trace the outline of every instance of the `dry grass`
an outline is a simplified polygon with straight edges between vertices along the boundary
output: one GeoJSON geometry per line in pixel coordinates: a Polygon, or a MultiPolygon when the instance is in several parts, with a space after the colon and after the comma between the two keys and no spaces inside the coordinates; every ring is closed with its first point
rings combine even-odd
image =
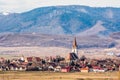
{"type": "Polygon", "coordinates": [[[113,72],[99,73],[82,73],[78,72],[74,73],[63,73],[49,72],[41,72],[37,71],[33,72],[35,71],[29,72],[30,71],[26,72],[18,72],[12,71],[12,72],[10,71],[8,72],[0,72],[0,80],[119,80],[117,74],[119,73],[117,72],[113,72]]]}
{"type": "MultiPolygon", "coordinates": [[[[23,55],[26,56],[36,56],[36,55],[40,57],[44,56],[43,57],[50,55],[48,56],[53,56],[60,55],[64,57],[66,57],[68,54],[69,53],[71,52],[71,49],[59,47],[0,47],[0,57],[9,58],[21,58],[19,57],[23,55]]],[[[106,50],[100,49],[80,49],[82,50],[78,50],[79,54],[79,56],[85,55],[86,57],[93,58],[98,58],[96,59],[101,58],[113,58],[117,59],[117,57],[113,56],[106,55],[107,52],[112,52],[110,51],[117,53],[119,53],[120,51],[120,50],[112,49],[113,50],[106,49],[108,50],[104,49],[106,50]]]]}
{"type": "Polygon", "coordinates": [[[72,49],[57,47],[0,47],[0,57],[11,58],[13,58],[18,56],[19,57],[23,55],[26,56],[37,56],[35,55],[40,56],[45,56],[49,55],[50,56],[63,55],[63,56],[72,51],[70,50],[72,49]]]}
{"type": "Polygon", "coordinates": [[[120,80],[120,70],[118,73],[119,80],[120,80]]]}

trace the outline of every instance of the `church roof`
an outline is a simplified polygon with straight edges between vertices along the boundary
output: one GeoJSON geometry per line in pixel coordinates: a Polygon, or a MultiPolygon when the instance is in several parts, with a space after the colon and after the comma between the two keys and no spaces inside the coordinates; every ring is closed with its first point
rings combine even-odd
{"type": "Polygon", "coordinates": [[[67,60],[77,60],[78,58],[78,56],[74,53],[69,53],[67,57],[67,60]]]}

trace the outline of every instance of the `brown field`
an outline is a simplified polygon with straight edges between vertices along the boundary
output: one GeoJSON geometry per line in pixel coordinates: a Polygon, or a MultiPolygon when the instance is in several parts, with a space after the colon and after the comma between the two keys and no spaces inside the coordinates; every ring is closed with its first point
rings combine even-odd
{"type": "MultiPolygon", "coordinates": [[[[71,49],[67,48],[57,47],[0,47],[0,57],[9,58],[19,58],[23,55],[27,57],[28,56],[37,56],[41,57],[42,56],[44,57],[50,55],[48,56],[53,56],[60,55],[64,57],[66,57],[68,54],[69,53],[71,52],[71,49]]],[[[120,51],[119,49],[117,50],[113,48],[114,49],[80,49],[78,50],[79,56],[85,55],[86,57],[93,58],[98,58],[96,59],[101,58],[115,58],[115,59],[118,57],[107,55],[106,54],[106,53],[111,52],[111,51],[115,53],[119,53],[120,51]]]]}
{"type": "Polygon", "coordinates": [[[10,58],[11,56],[11,58],[15,57],[19,57],[23,55],[26,56],[37,56],[35,55],[40,56],[49,56],[47,55],[52,56],[59,55],[63,55],[63,56],[72,51],[70,50],[72,49],[57,47],[0,47],[0,57],[10,58]]]}
{"type": "Polygon", "coordinates": [[[117,78],[120,76],[120,74],[119,74],[120,72],[111,72],[99,73],[92,73],[94,72],[86,73],[82,73],[78,72],[72,73],[74,72],[68,73],[54,72],[46,72],[34,71],[30,72],[32,71],[28,72],[30,71],[26,72],[27,71],[23,72],[25,71],[22,72],[18,71],[10,71],[6,72],[0,72],[0,80],[120,80],[120,79],[117,78]]]}

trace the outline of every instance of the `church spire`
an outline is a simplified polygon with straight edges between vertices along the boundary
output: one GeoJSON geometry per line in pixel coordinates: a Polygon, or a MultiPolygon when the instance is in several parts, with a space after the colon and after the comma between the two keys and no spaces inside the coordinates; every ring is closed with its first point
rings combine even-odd
{"type": "Polygon", "coordinates": [[[77,45],[76,37],[75,36],[72,47],[72,52],[77,54],[78,57],[77,45]]]}
{"type": "Polygon", "coordinates": [[[77,43],[76,38],[75,36],[73,43],[72,48],[77,48],[77,43]]]}

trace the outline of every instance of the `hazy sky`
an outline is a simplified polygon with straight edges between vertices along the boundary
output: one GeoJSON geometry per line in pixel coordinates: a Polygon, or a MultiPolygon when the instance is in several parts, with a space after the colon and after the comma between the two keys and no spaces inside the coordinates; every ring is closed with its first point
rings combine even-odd
{"type": "Polygon", "coordinates": [[[50,6],[63,5],[85,5],[95,7],[120,7],[120,0],[0,0],[0,12],[22,12],[30,10],[34,8],[46,6],[50,6]]]}

